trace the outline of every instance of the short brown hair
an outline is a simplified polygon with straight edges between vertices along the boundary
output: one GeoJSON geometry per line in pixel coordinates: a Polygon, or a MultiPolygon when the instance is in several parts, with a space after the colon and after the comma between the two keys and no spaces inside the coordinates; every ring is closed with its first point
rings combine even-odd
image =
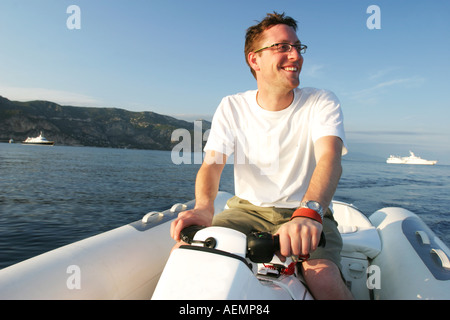
{"type": "Polygon", "coordinates": [[[270,13],[261,21],[257,24],[248,28],[246,33],[245,42],[245,49],[244,47],[245,57],[246,61],[249,66],[251,71],[256,79],[255,71],[251,67],[248,61],[248,54],[254,50],[258,50],[254,46],[260,41],[262,37],[262,33],[266,30],[274,26],[280,24],[284,24],[292,27],[296,32],[297,28],[297,22],[292,18],[282,13],[281,14],[274,12],[275,13],[270,13]]]}

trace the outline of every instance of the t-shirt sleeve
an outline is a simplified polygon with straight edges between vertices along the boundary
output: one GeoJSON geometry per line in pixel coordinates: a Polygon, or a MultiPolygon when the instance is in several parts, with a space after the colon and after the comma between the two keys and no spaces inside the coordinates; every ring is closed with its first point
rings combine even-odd
{"type": "Polygon", "coordinates": [[[317,108],[313,119],[312,134],[312,138],[314,142],[320,138],[326,136],[338,136],[343,142],[342,156],[348,152],[344,127],[344,118],[340,102],[336,95],[329,91],[323,91],[317,101],[317,108]]]}
{"type": "Polygon", "coordinates": [[[230,115],[226,115],[230,110],[228,101],[224,98],[218,107],[213,117],[212,123],[207,142],[204,148],[204,151],[216,151],[224,154],[229,157],[234,151],[235,143],[235,139],[233,134],[233,130],[228,120],[230,115]]]}

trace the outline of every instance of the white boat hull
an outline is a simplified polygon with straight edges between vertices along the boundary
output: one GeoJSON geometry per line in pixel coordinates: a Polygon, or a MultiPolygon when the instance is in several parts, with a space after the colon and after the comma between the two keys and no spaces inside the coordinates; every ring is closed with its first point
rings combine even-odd
{"type": "Polygon", "coordinates": [[[27,142],[23,141],[22,144],[25,145],[36,145],[49,146],[53,146],[54,144],[54,142],[53,141],[43,142],[27,142]]]}
{"type": "Polygon", "coordinates": [[[138,231],[130,224],[101,235],[80,241],[75,243],[49,252],[0,271],[0,299],[149,299],[155,287],[170,250],[174,243],[165,235],[169,233],[168,224],[162,224],[146,231],[138,231]],[[159,254],[155,260],[155,253],[159,254]]]}
{"type": "Polygon", "coordinates": [[[411,151],[410,152],[410,156],[406,157],[402,157],[396,156],[391,155],[386,161],[386,163],[391,164],[401,164],[422,165],[434,165],[438,162],[435,160],[427,160],[417,156],[411,151]]]}
{"type": "Polygon", "coordinates": [[[54,145],[54,141],[49,141],[42,135],[42,131],[38,137],[29,137],[25,140],[21,143],[23,144],[26,145],[39,145],[52,146],[54,145]]]}
{"type": "MultiPolygon", "coordinates": [[[[245,259],[247,248],[247,236],[237,231],[221,227],[210,227],[197,232],[194,239],[200,242],[212,237],[217,241],[216,246],[212,249],[197,245],[183,246],[173,251],[166,265],[152,297],[153,300],[182,300],[187,298],[197,300],[313,300],[313,298],[298,278],[292,275],[282,275],[275,278],[258,273],[260,265],[266,271],[262,264],[253,263],[245,259]]],[[[281,263],[276,257],[277,262],[281,263]]]]}
{"type": "Polygon", "coordinates": [[[384,246],[380,253],[373,259],[372,264],[378,266],[382,273],[380,279],[380,289],[374,290],[375,298],[383,300],[402,299],[450,299],[450,252],[448,248],[428,227],[418,216],[407,210],[399,208],[386,208],[372,213],[370,219],[377,228],[384,246]]]}
{"type": "Polygon", "coordinates": [[[386,162],[386,163],[391,164],[403,164],[422,165],[434,165],[438,162],[436,161],[429,160],[417,161],[411,161],[396,159],[388,159],[386,162]]]}
{"type": "MultiPolygon", "coordinates": [[[[0,270],[0,299],[151,299],[162,273],[177,274],[175,270],[164,270],[174,243],[169,234],[171,220],[182,210],[193,207],[194,200],[161,213],[148,213],[142,220],[60,248],[0,270]]],[[[450,269],[448,259],[450,251],[415,214],[400,208],[388,208],[377,211],[369,219],[352,206],[344,203],[334,202],[335,218],[339,223],[344,245],[341,255],[342,259],[343,274],[356,299],[450,299],[450,269]],[[423,245],[411,242],[414,237],[429,244],[423,245]]],[[[260,290],[260,285],[249,271],[236,264],[234,268],[241,295],[230,297],[235,299],[292,299],[287,289],[298,288],[298,284],[273,283],[274,290],[260,290]]],[[[231,194],[220,191],[216,201],[216,213],[222,210],[231,194]]],[[[179,249],[172,258],[183,260],[185,268],[191,268],[188,260],[195,257],[179,249]]],[[[212,287],[217,287],[217,279],[224,269],[211,268],[209,282],[212,287]]],[[[207,294],[201,295],[201,288],[192,276],[188,286],[204,299],[213,298],[207,294]]],[[[221,291],[218,299],[230,298],[226,285],[221,291]]],[[[184,299],[196,299],[192,294],[179,296],[173,298],[184,299]]],[[[208,262],[207,256],[198,256],[194,258],[208,262]]],[[[206,276],[204,267],[197,276],[206,276]]],[[[194,268],[191,273],[200,272],[194,268]]]]}
{"type": "MultiPolygon", "coordinates": [[[[4,269],[0,270],[0,299],[150,299],[168,257],[171,249],[175,243],[170,236],[170,220],[174,218],[180,209],[173,209],[165,212],[146,215],[143,220],[148,222],[138,221],[84,240],[53,250],[4,269]]],[[[194,203],[186,203],[187,207],[194,203]]]]}

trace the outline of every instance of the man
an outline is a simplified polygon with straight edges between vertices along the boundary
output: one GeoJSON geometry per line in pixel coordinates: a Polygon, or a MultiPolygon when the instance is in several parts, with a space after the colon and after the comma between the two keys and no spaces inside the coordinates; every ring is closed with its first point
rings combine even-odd
{"type": "Polygon", "coordinates": [[[253,231],[268,231],[278,234],[280,239],[280,257],[310,255],[310,259],[302,263],[301,269],[311,292],[316,299],[346,299],[352,297],[341,277],[339,266],[342,241],[332,214],[328,209],[342,172],[341,157],[346,151],[342,115],[339,102],[332,92],[310,88],[299,89],[299,76],[303,62],[303,56],[306,46],[301,43],[296,34],[297,25],[295,20],[282,14],[274,13],[247,30],[245,48],[246,60],[257,82],[258,89],[226,97],[222,101],[214,116],[210,133],[205,149],[205,158],[196,178],[196,203],[194,209],[180,213],[171,226],[171,236],[178,241],[181,230],[190,225],[225,226],[237,229],[247,234],[253,231]],[[236,196],[228,201],[228,209],[214,217],[214,200],[218,192],[220,177],[227,159],[234,152],[235,190],[236,196]],[[326,236],[327,243],[324,248],[318,247],[322,230],[326,236]]]}

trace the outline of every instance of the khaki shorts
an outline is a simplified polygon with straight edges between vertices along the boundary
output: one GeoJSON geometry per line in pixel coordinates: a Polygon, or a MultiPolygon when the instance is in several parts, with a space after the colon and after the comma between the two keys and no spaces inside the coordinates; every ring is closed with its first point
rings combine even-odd
{"type": "MultiPolygon", "coordinates": [[[[227,204],[229,208],[215,216],[212,224],[215,226],[221,226],[234,229],[246,234],[253,232],[266,232],[275,233],[281,225],[289,221],[295,209],[270,207],[262,207],[256,206],[247,201],[235,196],[228,200],[227,204]]],[[[342,239],[337,227],[337,223],[334,219],[330,209],[324,214],[323,225],[323,230],[326,239],[326,243],[325,247],[318,247],[315,251],[310,254],[310,259],[325,259],[333,261],[341,269],[340,259],[340,254],[342,247],[342,239]]]]}

